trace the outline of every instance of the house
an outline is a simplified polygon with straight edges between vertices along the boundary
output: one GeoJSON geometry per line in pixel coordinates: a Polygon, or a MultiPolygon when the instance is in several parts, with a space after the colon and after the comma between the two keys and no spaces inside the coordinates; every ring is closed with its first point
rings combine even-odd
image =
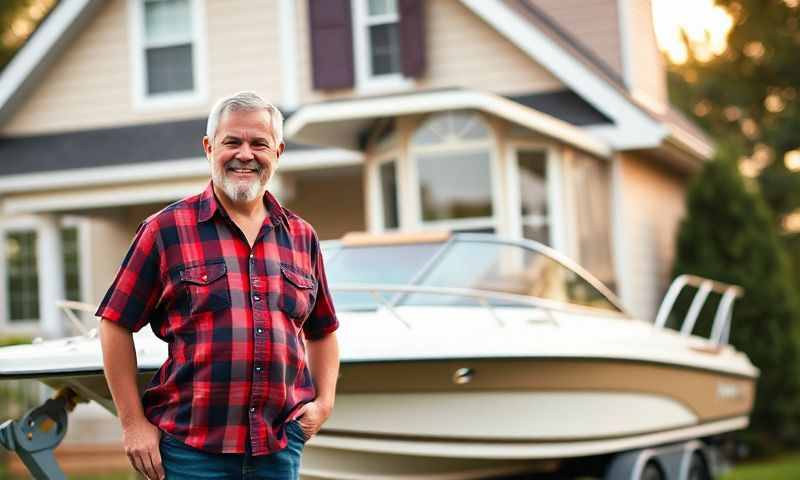
{"type": "Polygon", "coordinates": [[[202,190],[210,173],[201,146],[207,114],[215,98],[241,90],[257,90],[285,111],[287,149],[271,188],[285,205],[313,223],[322,239],[336,238],[349,231],[427,230],[483,231],[538,240],[572,257],[615,290],[632,313],[651,320],[667,283],[687,178],[712,154],[712,143],[668,104],[664,66],[654,39],[650,0],[61,0],[0,76],[0,236],[0,332],[55,336],[69,330],[54,302],[62,297],[96,304],[106,290],[141,219],[177,199],[202,190]]]}

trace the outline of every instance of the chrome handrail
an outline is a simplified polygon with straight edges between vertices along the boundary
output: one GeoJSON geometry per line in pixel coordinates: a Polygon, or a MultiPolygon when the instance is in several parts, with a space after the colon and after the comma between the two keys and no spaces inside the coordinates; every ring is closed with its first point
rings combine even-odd
{"type": "Polygon", "coordinates": [[[67,318],[80,333],[86,336],[92,337],[96,335],[96,328],[89,326],[78,317],[75,313],[75,311],[90,313],[93,317],[97,308],[96,306],[88,303],[66,300],[56,301],[56,306],[63,311],[64,314],[67,318]]]}
{"type": "Polygon", "coordinates": [[[681,324],[680,334],[684,336],[691,335],[701,310],[712,291],[721,294],[722,298],[717,306],[709,339],[717,345],[728,343],[730,333],[733,305],[736,298],[742,296],[744,292],[743,288],[739,286],[709,279],[694,275],[684,274],[675,278],[666,293],[657,313],[655,324],[656,328],[665,328],[667,321],[677,299],[683,288],[687,286],[692,286],[698,288],[688,311],[681,324]]]}

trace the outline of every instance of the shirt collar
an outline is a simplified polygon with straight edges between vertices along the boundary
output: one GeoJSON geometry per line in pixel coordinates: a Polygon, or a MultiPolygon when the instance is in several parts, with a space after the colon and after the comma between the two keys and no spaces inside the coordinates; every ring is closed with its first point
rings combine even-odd
{"type": "MultiPolygon", "coordinates": [[[[213,182],[210,182],[201,195],[198,204],[198,222],[205,222],[209,220],[218,212],[224,216],[228,216],[221,204],[219,202],[213,190],[213,182]]],[[[284,209],[273,195],[269,191],[265,191],[263,198],[264,203],[268,213],[267,217],[265,221],[272,226],[282,222],[288,229],[289,223],[288,218],[284,209]]]]}

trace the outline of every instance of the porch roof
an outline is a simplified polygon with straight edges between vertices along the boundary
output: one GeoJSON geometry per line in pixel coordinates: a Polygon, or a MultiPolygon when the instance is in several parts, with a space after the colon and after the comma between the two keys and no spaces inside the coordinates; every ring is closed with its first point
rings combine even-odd
{"type": "Polygon", "coordinates": [[[612,152],[611,147],[580,128],[514,101],[492,93],[461,89],[414,92],[384,96],[336,100],[302,106],[286,121],[285,136],[297,142],[359,150],[359,134],[377,119],[450,110],[472,109],[493,115],[592,154],[607,158],[612,152]]]}

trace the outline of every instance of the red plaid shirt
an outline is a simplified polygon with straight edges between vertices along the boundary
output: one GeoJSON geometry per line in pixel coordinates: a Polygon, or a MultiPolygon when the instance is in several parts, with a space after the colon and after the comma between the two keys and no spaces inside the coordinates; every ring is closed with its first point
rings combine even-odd
{"type": "Polygon", "coordinates": [[[248,441],[253,455],[263,455],[283,449],[288,444],[284,426],[302,404],[315,399],[315,391],[306,361],[303,336],[310,340],[322,338],[337,329],[338,323],[328,289],[318,239],[310,224],[281,207],[268,191],[263,198],[269,212],[252,247],[218,202],[210,184],[202,194],[183,199],[146,219],[141,225],[115,279],[95,315],[137,332],[149,322],[155,334],[169,344],[169,356],[146,388],[142,400],[147,418],[155,425],[193,447],[214,453],[244,453],[248,441]]]}

